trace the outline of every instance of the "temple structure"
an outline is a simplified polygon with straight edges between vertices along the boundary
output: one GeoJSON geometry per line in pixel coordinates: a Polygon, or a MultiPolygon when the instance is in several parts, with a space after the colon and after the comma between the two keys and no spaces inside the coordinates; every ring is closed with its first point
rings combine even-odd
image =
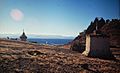
{"type": "Polygon", "coordinates": [[[20,37],[21,42],[22,41],[26,41],[27,40],[27,36],[25,34],[24,29],[23,32],[21,36],[20,37]]]}
{"type": "Polygon", "coordinates": [[[92,31],[94,32],[90,34],[86,34],[86,46],[85,51],[81,54],[84,54],[86,56],[94,57],[106,59],[113,59],[114,57],[111,52],[110,50],[109,43],[109,38],[108,40],[109,37],[101,33],[98,29],[97,24],[96,25],[96,30],[92,31]]]}

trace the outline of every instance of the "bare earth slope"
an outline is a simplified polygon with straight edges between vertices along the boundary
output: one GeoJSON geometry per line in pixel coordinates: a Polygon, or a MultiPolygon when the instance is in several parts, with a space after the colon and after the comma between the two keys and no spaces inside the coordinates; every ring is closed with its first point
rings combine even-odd
{"type": "Polygon", "coordinates": [[[79,53],[71,51],[72,50],[61,48],[56,46],[44,45],[40,45],[23,42],[17,41],[6,40],[0,39],[0,73],[120,73],[120,61],[118,60],[119,61],[104,60],[95,58],[91,58],[85,57],[79,53]]]}

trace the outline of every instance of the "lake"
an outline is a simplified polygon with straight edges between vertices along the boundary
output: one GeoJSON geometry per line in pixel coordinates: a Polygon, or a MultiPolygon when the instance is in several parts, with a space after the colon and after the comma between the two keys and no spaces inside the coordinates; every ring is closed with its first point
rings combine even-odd
{"type": "Polygon", "coordinates": [[[47,39],[35,38],[31,38],[27,40],[31,42],[36,42],[42,44],[57,45],[61,45],[66,44],[73,40],[74,39],[47,39]]]}

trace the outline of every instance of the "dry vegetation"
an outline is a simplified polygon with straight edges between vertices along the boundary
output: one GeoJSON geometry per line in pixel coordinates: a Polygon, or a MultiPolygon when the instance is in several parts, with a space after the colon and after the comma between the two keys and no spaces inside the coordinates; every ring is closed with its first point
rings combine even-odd
{"type": "MultiPolygon", "coordinates": [[[[62,48],[62,47],[46,45],[40,45],[23,42],[17,41],[13,41],[0,39],[0,73],[120,73],[120,60],[118,59],[117,61],[109,60],[104,60],[96,58],[91,58],[85,57],[79,53],[71,51],[72,50],[62,48]]],[[[119,57],[118,55],[117,58],[119,57]]]]}

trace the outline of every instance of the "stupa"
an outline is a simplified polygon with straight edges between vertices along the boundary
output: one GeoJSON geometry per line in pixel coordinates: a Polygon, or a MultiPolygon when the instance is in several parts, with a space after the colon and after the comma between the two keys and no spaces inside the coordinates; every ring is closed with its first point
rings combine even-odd
{"type": "Polygon", "coordinates": [[[86,46],[85,50],[82,54],[86,56],[93,57],[101,58],[106,59],[113,59],[114,57],[111,52],[110,50],[109,43],[109,37],[104,34],[101,33],[100,30],[99,31],[96,23],[96,30],[92,31],[94,32],[90,34],[86,34],[86,46]]]}
{"type": "Polygon", "coordinates": [[[21,36],[20,35],[20,40],[23,41],[27,41],[27,36],[25,34],[24,29],[23,32],[21,36]]]}

